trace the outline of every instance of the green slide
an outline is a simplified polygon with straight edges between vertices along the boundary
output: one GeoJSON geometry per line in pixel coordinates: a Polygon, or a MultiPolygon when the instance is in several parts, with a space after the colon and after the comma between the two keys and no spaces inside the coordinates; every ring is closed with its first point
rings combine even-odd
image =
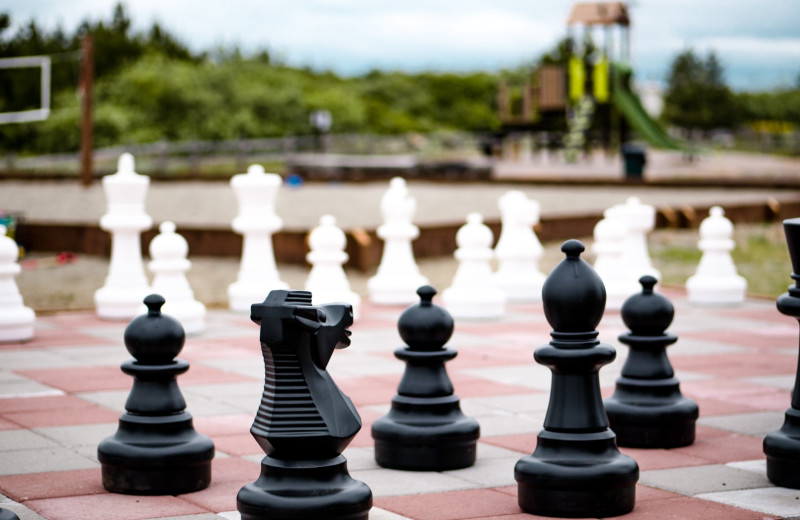
{"type": "Polygon", "coordinates": [[[628,71],[623,67],[615,65],[613,72],[613,80],[612,99],[614,104],[636,131],[654,147],[661,148],[679,150],[684,148],[668,135],[657,121],[652,119],[650,115],[643,108],[639,99],[627,86],[627,81],[623,81],[623,77],[629,77],[628,71]]]}

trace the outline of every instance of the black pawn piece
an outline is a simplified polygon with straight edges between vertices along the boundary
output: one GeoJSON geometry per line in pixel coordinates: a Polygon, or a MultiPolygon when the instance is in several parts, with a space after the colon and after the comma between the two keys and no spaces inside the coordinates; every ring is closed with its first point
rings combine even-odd
{"type": "Polygon", "coordinates": [[[314,519],[337,520],[366,520],[372,504],[372,493],[367,485],[350,477],[346,460],[341,454],[361,428],[361,420],[352,402],[335,384],[326,368],[334,350],[347,347],[350,343],[348,327],[353,323],[352,306],[343,304],[312,305],[312,294],[306,291],[273,290],[263,303],[251,305],[251,320],[260,325],[260,342],[265,365],[265,383],[260,406],[250,431],[266,454],[261,464],[261,475],[257,480],[242,487],[237,495],[237,508],[243,520],[291,520],[314,519]]]}
{"type": "Polygon", "coordinates": [[[189,369],[189,362],[176,358],[183,346],[185,338],[184,330],[177,320],[162,314],[160,310],[165,301],[161,295],[151,294],[143,300],[149,312],[132,320],[125,330],[124,339],[127,350],[136,359],[123,362],[121,370],[135,379],[125,406],[126,412],[120,417],[118,431],[98,445],[98,459],[101,463],[103,487],[112,492],[147,495],[175,495],[205,489],[210,483],[214,445],[210,438],[195,432],[191,415],[185,410],[186,403],[178,387],[176,377],[189,369]]]}
{"type": "MultiPolygon", "coordinates": [[[[766,456],[767,478],[777,486],[800,489],[800,360],[799,358],[795,382],[791,396],[791,407],[786,410],[784,423],[780,429],[767,434],[763,442],[763,450],[766,456]]],[[[788,288],[788,292],[781,295],[777,300],[777,308],[783,314],[794,317],[800,321],[800,218],[783,220],[783,225],[793,270],[791,277],[795,281],[795,285],[788,288]]]]}
{"type": "Polygon", "coordinates": [[[638,479],[638,464],[631,458],[621,454],[617,448],[614,432],[610,429],[600,393],[599,369],[614,360],[616,353],[612,346],[598,342],[596,329],[604,312],[606,297],[605,289],[598,275],[579,255],[585,248],[578,240],[568,240],[560,248],[567,256],[549,275],[542,289],[543,306],[546,318],[553,328],[551,343],[536,348],[534,357],[537,362],[551,369],[552,374],[550,400],[542,431],[538,435],[537,446],[533,454],[520,459],[515,466],[519,505],[525,512],[539,515],[563,517],[605,517],[625,514],[633,510],[635,499],[635,485],[638,479]]]}
{"type": "Polygon", "coordinates": [[[459,402],[445,368],[445,363],[456,357],[457,351],[443,347],[453,333],[453,318],[447,310],[431,302],[436,290],[427,284],[416,291],[422,301],[405,310],[399,319],[398,328],[401,337],[408,346],[395,349],[395,356],[407,364],[396,395],[392,400],[390,413],[374,421],[372,429],[376,462],[383,467],[406,470],[439,471],[469,467],[475,463],[476,447],[480,432],[478,421],[462,413],[459,402]]]}
{"type": "Polygon", "coordinates": [[[18,516],[14,513],[8,509],[0,508],[0,520],[20,520],[18,516]]]}
{"type": "Polygon", "coordinates": [[[639,281],[643,288],[642,292],[629,297],[622,306],[621,312],[623,320],[630,332],[619,336],[618,340],[631,348],[617,382],[614,394],[604,401],[611,429],[616,433],[618,446],[640,448],[670,448],[691,445],[695,438],[695,425],[699,412],[697,404],[681,394],[678,380],[667,356],[666,347],[676,342],[678,337],[665,331],[674,319],[674,307],[667,298],[652,291],[657,281],[653,276],[642,276],[639,281]]]}

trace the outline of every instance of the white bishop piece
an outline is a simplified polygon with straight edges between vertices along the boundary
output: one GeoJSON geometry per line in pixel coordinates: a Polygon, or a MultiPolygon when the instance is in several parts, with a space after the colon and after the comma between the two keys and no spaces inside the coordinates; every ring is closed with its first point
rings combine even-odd
{"type": "Polygon", "coordinates": [[[312,292],[313,305],[338,302],[352,304],[355,321],[358,316],[361,300],[360,296],[351,290],[342,265],[350,258],[345,251],[346,243],[346,237],[343,231],[337,227],[335,218],[331,215],[323,215],[319,221],[319,226],[313,229],[309,236],[310,251],[305,258],[312,266],[305,286],[306,290],[312,292]]]}
{"type": "Polygon", "coordinates": [[[595,255],[594,269],[603,282],[607,293],[606,310],[620,310],[624,302],[627,298],[641,290],[638,280],[629,270],[624,260],[627,234],[627,228],[621,220],[607,217],[600,220],[595,227],[593,233],[594,242],[591,248],[595,255]]]}
{"type": "Polygon", "coordinates": [[[458,230],[456,240],[458,248],[454,256],[460,262],[451,286],[442,293],[443,304],[455,319],[497,319],[503,316],[505,312],[506,295],[497,283],[491,268],[493,234],[489,228],[483,224],[483,217],[478,213],[472,213],[467,216],[467,223],[458,230]]]}
{"type": "Polygon", "coordinates": [[[698,246],[703,253],[695,275],[688,279],[686,285],[689,301],[696,304],[717,305],[741,304],[744,300],[747,284],[747,280],[738,274],[730,253],[736,245],[732,239],[733,233],[733,225],[729,219],[725,217],[723,208],[715,206],[710,209],[710,215],[701,223],[699,231],[700,235],[698,246]]]}
{"type": "Polygon", "coordinates": [[[495,275],[495,280],[505,293],[509,301],[520,302],[541,302],[541,290],[546,277],[539,269],[538,263],[543,253],[543,248],[533,229],[539,221],[541,207],[537,201],[528,199],[521,191],[513,190],[508,192],[499,199],[498,204],[501,214],[502,229],[494,253],[499,263],[498,270],[495,275]]]}
{"type": "Polygon", "coordinates": [[[368,280],[368,291],[372,302],[379,305],[409,305],[419,301],[415,291],[421,286],[429,284],[427,278],[421,275],[413,254],[411,243],[419,234],[419,229],[412,222],[416,207],[415,199],[409,195],[405,179],[396,177],[390,180],[390,186],[382,198],[380,207],[385,222],[377,230],[377,234],[384,242],[383,252],[377,274],[368,280]]]}
{"type": "Polygon", "coordinates": [[[150,228],[153,220],[146,214],[144,206],[149,183],[147,176],[137,174],[134,169],[134,157],[128,153],[123,153],[118,160],[118,171],[114,174],[103,177],[102,182],[108,202],[108,211],[100,219],[100,227],[111,233],[111,254],[109,272],[103,287],[95,292],[94,297],[97,315],[102,318],[111,319],[131,319],[139,314],[143,299],[151,292],[144,271],[141,249],[141,232],[150,228]]]}
{"type": "Polygon", "coordinates": [[[21,295],[15,282],[14,277],[22,270],[17,262],[19,254],[18,244],[11,238],[6,236],[6,230],[5,226],[0,225],[0,342],[13,342],[29,340],[34,336],[34,330],[35,314],[33,310],[25,306],[21,295]]]}
{"type": "Polygon", "coordinates": [[[275,260],[271,235],[282,228],[282,221],[275,212],[275,200],[282,181],[278,174],[267,174],[261,165],[251,165],[246,174],[237,174],[232,177],[230,183],[235,193],[239,206],[239,212],[232,222],[233,230],[243,235],[243,249],[240,268],[237,280],[228,287],[229,306],[233,311],[249,312],[251,304],[262,302],[271,290],[288,289],[288,285],[280,279],[275,260]]]}
{"type": "MultiPolygon", "coordinates": [[[[172,222],[166,221],[161,224],[159,228],[160,233],[150,242],[149,249],[151,260],[147,266],[154,275],[152,286],[152,291],[163,296],[166,301],[161,310],[165,314],[172,316],[180,322],[186,334],[195,334],[203,331],[205,326],[204,322],[206,311],[205,306],[194,298],[194,294],[185,275],[192,265],[188,258],[188,244],[182,236],[176,233],[176,225],[172,222]]],[[[146,308],[142,308],[142,313],[146,313],[146,308]]]]}

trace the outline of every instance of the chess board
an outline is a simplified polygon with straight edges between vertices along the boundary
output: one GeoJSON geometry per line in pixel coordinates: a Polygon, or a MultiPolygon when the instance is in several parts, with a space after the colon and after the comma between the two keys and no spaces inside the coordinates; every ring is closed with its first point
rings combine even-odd
{"type": "MultiPolygon", "coordinates": [[[[0,345],[0,494],[0,506],[15,512],[24,520],[238,519],[236,495],[241,486],[257,478],[263,453],[248,432],[261,397],[264,373],[256,325],[247,316],[221,310],[211,310],[204,334],[188,338],[180,357],[191,362],[191,369],[178,380],[199,432],[211,436],[217,449],[210,488],[187,495],[152,497],[111,494],[103,490],[96,454],[98,442],[114,432],[132,381],[118,369],[130,357],[123,344],[124,323],[99,320],[92,312],[39,315],[33,342],[0,345]]],[[[337,384],[356,403],[364,426],[344,453],[352,476],[368,484],[375,495],[371,520],[529,519],[518,507],[513,469],[518,458],[533,451],[548,406],[550,372],[533,361],[533,350],[551,339],[541,305],[511,305],[503,320],[490,322],[458,321],[448,346],[458,350],[458,357],[446,365],[464,412],[476,418],[481,426],[477,463],[472,468],[440,472],[406,472],[380,468],[374,463],[370,424],[386,412],[405,366],[392,353],[402,343],[395,327],[402,308],[363,306],[348,349],[335,352],[328,368],[337,384]]],[[[782,424],[797,366],[798,324],[777,312],[773,301],[749,300],[742,306],[723,309],[690,307],[682,290],[664,290],[677,309],[671,329],[680,339],[668,351],[684,394],[700,404],[697,439],[693,446],[667,450],[620,449],[638,461],[641,471],[634,512],[619,518],[759,519],[800,516],[800,491],[775,487],[766,479],[762,437],[782,424]]],[[[607,312],[600,326],[600,340],[617,347],[617,360],[599,372],[604,396],[610,395],[628,349],[616,337],[626,331],[618,312],[607,312]]]]}

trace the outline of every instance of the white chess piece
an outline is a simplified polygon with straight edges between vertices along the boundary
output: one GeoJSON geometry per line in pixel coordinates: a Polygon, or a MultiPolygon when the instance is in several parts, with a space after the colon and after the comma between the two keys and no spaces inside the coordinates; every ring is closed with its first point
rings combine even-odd
{"type": "Polygon", "coordinates": [[[6,235],[7,230],[5,226],[0,225],[0,342],[18,342],[32,339],[34,335],[35,312],[25,305],[14,278],[22,270],[18,262],[19,248],[16,242],[6,235]]]}
{"type": "Polygon", "coordinates": [[[695,275],[688,279],[686,285],[689,301],[696,304],[717,305],[741,304],[744,300],[747,287],[747,280],[738,274],[730,253],[735,248],[735,243],[732,239],[733,233],[733,225],[729,219],[724,216],[724,210],[719,206],[713,206],[710,210],[710,215],[702,221],[699,229],[700,239],[697,246],[703,253],[695,275]]]}
{"type": "MultiPolygon", "coordinates": [[[[181,235],[176,233],[176,227],[173,222],[165,221],[159,227],[160,233],[150,242],[149,249],[151,259],[148,266],[154,277],[152,284],[152,291],[162,296],[166,301],[161,310],[179,321],[183,327],[186,334],[194,334],[202,332],[205,327],[206,308],[202,303],[196,300],[185,274],[191,268],[191,263],[188,259],[188,245],[186,241],[181,235]]],[[[143,308],[142,313],[147,311],[143,308]]]]}
{"type": "Polygon", "coordinates": [[[602,280],[605,287],[607,296],[606,305],[606,310],[620,310],[625,300],[629,297],[640,292],[641,288],[635,276],[631,274],[624,261],[624,252],[626,247],[627,227],[620,220],[612,218],[603,218],[596,225],[593,232],[594,242],[592,246],[592,250],[596,256],[593,267],[602,280]]]}
{"type": "Polygon", "coordinates": [[[625,204],[619,204],[611,207],[604,212],[604,217],[617,219],[626,226],[626,244],[623,254],[623,260],[626,265],[630,275],[638,283],[638,279],[645,275],[650,275],[660,280],[661,276],[659,271],[653,267],[649,254],[647,242],[647,235],[655,226],[655,208],[651,205],[641,203],[638,197],[632,196],[627,199],[625,204]]]}
{"type": "Polygon", "coordinates": [[[353,308],[354,321],[358,316],[361,300],[360,296],[351,290],[342,265],[350,258],[345,251],[346,243],[346,237],[344,233],[336,224],[336,219],[331,215],[323,215],[319,221],[319,225],[312,230],[309,236],[310,251],[306,257],[307,261],[312,266],[305,286],[305,290],[312,292],[312,300],[314,305],[339,302],[351,304],[353,308]]]}
{"type": "Polygon", "coordinates": [[[267,174],[261,165],[251,165],[246,174],[237,174],[232,177],[230,183],[235,193],[239,206],[239,212],[232,222],[232,229],[243,236],[243,248],[240,268],[236,281],[228,287],[229,306],[233,311],[249,312],[251,304],[262,302],[271,290],[288,289],[288,285],[280,279],[275,260],[272,239],[272,234],[282,228],[282,221],[275,212],[275,200],[282,180],[278,174],[267,174]]]}
{"type": "Polygon", "coordinates": [[[478,213],[472,213],[467,216],[467,223],[458,230],[456,237],[458,248],[455,252],[455,258],[460,262],[451,286],[442,293],[443,304],[455,319],[499,319],[505,314],[506,295],[496,282],[490,264],[493,254],[491,247],[493,240],[492,232],[483,222],[483,217],[478,213]]]}
{"type": "Polygon", "coordinates": [[[419,301],[415,291],[421,286],[429,284],[427,278],[421,275],[413,254],[411,243],[419,234],[419,229],[412,222],[416,207],[416,200],[409,195],[405,179],[396,177],[390,180],[390,186],[382,198],[380,207],[385,222],[377,230],[377,234],[384,242],[382,257],[376,275],[368,280],[368,290],[371,302],[380,305],[409,305],[419,301]]]}
{"type": "Polygon", "coordinates": [[[546,277],[539,269],[539,260],[543,253],[543,248],[533,229],[539,221],[540,206],[537,201],[528,199],[522,191],[512,190],[501,197],[498,202],[501,213],[502,226],[500,236],[494,252],[499,264],[494,278],[505,293],[509,301],[520,302],[541,302],[541,290],[546,277]]]}
{"type": "Polygon", "coordinates": [[[153,220],[145,211],[145,200],[149,184],[149,177],[137,174],[134,169],[135,165],[133,155],[123,152],[118,161],[118,170],[115,174],[104,176],[102,182],[108,202],[108,211],[100,219],[100,227],[111,233],[111,253],[109,271],[104,286],[95,292],[94,297],[97,315],[102,318],[111,319],[130,319],[140,314],[140,307],[145,296],[149,294],[150,290],[144,270],[141,249],[141,232],[150,228],[153,220]]]}

